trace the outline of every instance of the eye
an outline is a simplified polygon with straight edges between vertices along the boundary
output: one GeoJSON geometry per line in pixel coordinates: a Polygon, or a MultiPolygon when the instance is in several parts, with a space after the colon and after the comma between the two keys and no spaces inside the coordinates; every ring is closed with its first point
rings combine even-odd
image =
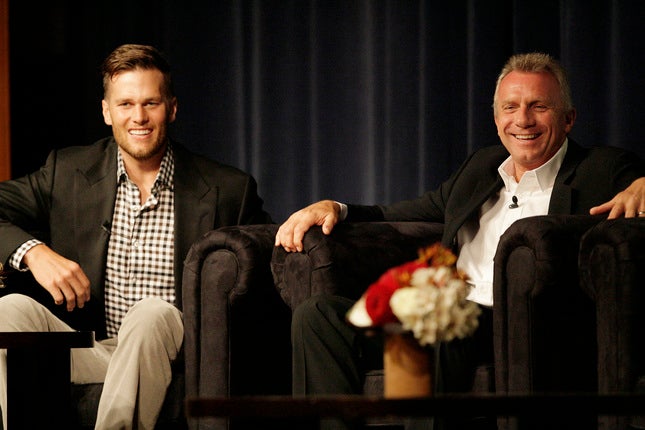
{"type": "Polygon", "coordinates": [[[535,105],[534,106],[534,110],[538,112],[544,112],[548,110],[549,108],[548,106],[541,104],[537,104],[535,105]]]}
{"type": "Polygon", "coordinates": [[[518,109],[517,105],[511,104],[507,104],[502,106],[503,111],[509,113],[513,112],[518,109]]]}

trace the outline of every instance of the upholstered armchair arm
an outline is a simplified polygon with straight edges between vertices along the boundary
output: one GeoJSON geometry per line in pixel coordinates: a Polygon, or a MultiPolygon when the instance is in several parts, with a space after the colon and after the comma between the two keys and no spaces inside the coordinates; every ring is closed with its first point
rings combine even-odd
{"type": "MultiPolygon", "coordinates": [[[[183,309],[185,329],[186,397],[207,397],[252,394],[290,394],[290,311],[277,294],[269,267],[278,225],[249,225],[221,228],[207,233],[193,245],[184,263],[183,286],[183,309]]],[[[226,428],[225,424],[219,423],[218,428],[226,428]]],[[[208,424],[198,428],[213,428],[208,424]]]]}
{"type": "Polygon", "coordinates": [[[494,328],[496,387],[498,392],[520,393],[550,391],[596,391],[595,338],[595,319],[593,303],[579,286],[578,255],[581,237],[591,227],[599,222],[600,218],[578,215],[551,215],[525,218],[515,222],[501,237],[495,257],[494,288],[494,328]]]}
{"type": "MultiPolygon", "coordinates": [[[[645,219],[632,218],[603,221],[588,231],[583,238],[580,251],[580,268],[583,288],[594,301],[597,321],[598,363],[598,391],[603,394],[638,391],[645,392],[645,343],[643,339],[642,331],[645,326],[645,314],[642,309],[645,304],[645,293],[643,280],[645,264],[645,219]]],[[[613,415],[599,418],[604,421],[602,428],[631,428],[628,423],[637,428],[645,428],[645,416],[630,417],[613,415]]]]}
{"type": "Polygon", "coordinates": [[[417,257],[419,248],[440,241],[443,228],[442,224],[422,222],[365,222],[361,223],[338,223],[330,235],[323,234],[320,227],[313,227],[304,235],[304,251],[297,253],[289,253],[279,247],[274,250],[271,266],[276,286],[286,304],[293,309],[308,297],[323,293],[335,294],[357,299],[367,287],[389,268],[417,257]]]}

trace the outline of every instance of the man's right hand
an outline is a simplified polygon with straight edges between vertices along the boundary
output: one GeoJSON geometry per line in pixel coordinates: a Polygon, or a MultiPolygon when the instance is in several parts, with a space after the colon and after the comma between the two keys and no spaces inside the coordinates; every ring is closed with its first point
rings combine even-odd
{"type": "Polygon", "coordinates": [[[322,200],[304,208],[292,214],[280,227],[276,235],[275,246],[281,246],[288,252],[299,252],[303,250],[302,238],[312,225],[320,225],[324,234],[329,234],[338,222],[340,213],[340,204],[331,200],[322,200]]]}
{"type": "Polygon", "coordinates": [[[90,298],[90,282],[79,264],[63,257],[44,244],[39,244],[30,249],[23,257],[23,263],[29,268],[37,282],[49,292],[58,306],[66,302],[67,311],[71,311],[76,307],[82,308],[90,298]]]}

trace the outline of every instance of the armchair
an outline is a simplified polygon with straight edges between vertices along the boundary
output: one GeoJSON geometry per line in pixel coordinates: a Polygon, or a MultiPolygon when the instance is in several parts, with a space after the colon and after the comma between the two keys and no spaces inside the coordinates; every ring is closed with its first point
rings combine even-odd
{"type": "MultiPolygon", "coordinates": [[[[501,237],[495,257],[494,276],[494,305],[493,314],[495,365],[495,388],[498,393],[513,394],[568,392],[597,392],[596,363],[595,316],[593,303],[579,286],[578,254],[581,239],[586,231],[599,222],[600,218],[583,215],[549,215],[521,219],[512,224],[501,237]]],[[[595,429],[595,416],[581,417],[553,417],[546,411],[541,418],[524,423],[513,417],[499,417],[499,429],[534,428],[558,429],[562,428],[595,429]]]]}
{"type": "MultiPolygon", "coordinates": [[[[554,215],[522,219],[513,224],[501,237],[495,260],[494,295],[494,334],[495,362],[477,368],[473,392],[521,393],[555,391],[596,391],[595,354],[595,319],[592,302],[579,287],[577,262],[580,237],[599,219],[587,216],[554,215]]],[[[417,222],[409,223],[339,223],[328,237],[318,228],[313,228],[305,235],[303,253],[288,253],[278,247],[274,251],[271,267],[276,285],[284,301],[293,309],[306,298],[315,294],[326,293],[358,298],[370,283],[390,267],[415,258],[419,247],[440,241],[442,224],[417,222]]],[[[365,374],[364,394],[382,395],[382,370],[365,374]]],[[[589,428],[578,418],[573,425],[565,418],[549,417],[548,425],[532,422],[529,426],[536,428],[589,428]]],[[[526,425],[513,418],[501,417],[498,421],[500,429],[515,428],[526,425]]]]}
{"type": "MultiPolygon", "coordinates": [[[[370,284],[381,276],[385,269],[418,258],[418,249],[440,240],[443,230],[443,224],[420,222],[375,222],[373,223],[338,223],[330,235],[325,235],[320,227],[312,227],[303,237],[303,251],[299,253],[289,253],[280,247],[274,249],[271,267],[277,289],[284,301],[292,311],[307,298],[320,294],[330,294],[343,296],[352,299],[358,299],[370,284]]],[[[383,369],[372,369],[367,371],[363,384],[363,393],[372,396],[383,396],[383,369]]],[[[380,419],[369,421],[378,426],[400,425],[400,420],[380,419]]]]}
{"type": "MultiPolygon", "coordinates": [[[[277,225],[249,225],[225,227],[207,233],[193,245],[185,261],[183,280],[183,302],[185,333],[186,393],[187,398],[241,395],[291,394],[290,311],[280,298],[274,286],[270,265],[277,225]]],[[[194,429],[269,429],[273,424],[278,429],[286,428],[279,423],[254,423],[249,420],[229,420],[221,418],[189,418],[189,428],[194,429]]]]}
{"type": "MultiPolygon", "coordinates": [[[[598,358],[598,391],[602,394],[645,392],[645,346],[641,335],[642,329],[645,325],[645,314],[643,310],[645,299],[641,269],[645,266],[645,219],[633,218],[603,221],[588,231],[583,238],[580,251],[580,268],[583,287],[595,303],[597,326],[598,358]]],[[[645,416],[628,416],[613,415],[599,417],[598,428],[608,429],[645,428],[645,416]]]]}
{"type": "MultiPolygon", "coordinates": [[[[255,423],[250,420],[230,420],[209,418],[186,420],[184,416],[185,397],[274,394],[289,394],[291,390],[290,312],[275,290],[269,264],[277,225],[257,225],[252,226],[226,227],[208,232],[193,245],[185,261],[182,285],[182,305],[185,326],[184,359],[175,363],[173,377],[157,428],[172,429],[231,429],[284,428],[280,423],[255,423]]],[[[71,398],[75,428],[93,428],[103,384],[71,384],[71,398]]],[[[0,295],[14,291],[13,274],[5,280],[6,287],[0,289],[0,295]]],[[[38,296],[43,288],[29,288],[30,292],[38,296]]]]}

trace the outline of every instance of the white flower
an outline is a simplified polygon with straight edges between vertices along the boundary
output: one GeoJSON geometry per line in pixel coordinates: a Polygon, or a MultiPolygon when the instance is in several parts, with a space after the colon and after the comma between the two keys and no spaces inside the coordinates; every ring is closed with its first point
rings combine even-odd
{"type": "Polygon", "coordinates": [[[431,268],[419,268],[413,273],[410,287],[402,287],[395,291],[390,300],[390,306],[394,314],[400,321],[404,330],[410,330],[422,345],[432,345],[439,341],[448,341],[470,335],[478,326],[479,307],[473,302],[466,300],[469,286],[462,279],[453,277],[453,271],[447,267],[431,268]]]}
{"type": "Polygon", "coordinates": [[[347,315],[347,320],[355,326],[362,327],[380,326],[397,321],[403,330],[412,332],[421,345],[432,345],[438,342],[446,342],[471,335],[478,326],[478,317],[481,311],[477,304],[466,299],[470,289],[466,281],[467,275],[455,268],[456,257],[451,251],[438,243],[419,251],[419,260],[389,269],[377,282],[373,283],[349,311],[347,315]],[[367,296],[371,298],[369,311],[366,306],[367,296]]]}
{"type": "Polygon", "coordinates": [[[347,315],[348,321],[355,326],[364,328],[367,327],[371,327],[373,324],[372,320],[367,312],[365,304],[366,296],[362,296],[350,310],[347,315]]]}

